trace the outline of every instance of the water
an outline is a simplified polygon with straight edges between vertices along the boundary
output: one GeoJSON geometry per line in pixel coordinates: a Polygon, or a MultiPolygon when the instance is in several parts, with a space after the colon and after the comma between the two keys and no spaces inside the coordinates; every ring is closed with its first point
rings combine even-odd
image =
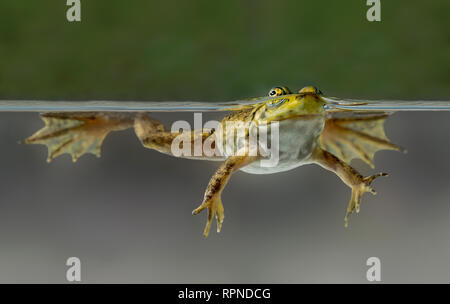
{"type": "Polygon", "coordinates": [[[330,103],[330,108],[333,109],[352,110],[357,111],[384,111],[388,112],[405,111],[450,111],[450,101],[424,100],[379,100],[349,99],[345,100],[336,98],[324,97],[325,100],[330,103]]]}
{"type": "MultiPolygon", "coordinates": [[[[60,101],[38,100],[0,100],[0,112],[57,112],[106,111],[117,111],[136,112],[140,111],[159,112],[184,112],[207,111],[224,111],[242,108],[255,103],[264,102],[270,99],[270,97],[260,97],[262,98],[245,99],[233,101],[213,102],[189,101],[105,101],[60,101]]],[[[411,101],[407,100],[388,100],[340,99],[332,97],[323,97],[329,104],[327,109],[334,110],[375,111],[391,112],[400,111],[446,111],[450,110],[450,101],[418,100],[411,101]]]]}
{"type": "MultiPolygon", "coordinates": [[[[392,141],[408,149],[408,155],[385,150],[376,154],[374,171],[358,162],[356,167],[365,175],[387,171],[391,176],[375,181],[376,196],[364,195],[361,213],[351,218],[349,229],[344,228],[343,219],[350,192],[338,178],[316,166],[307,166],[275,175],[254,175],[239,173],[233,176],[223,194],[226,218],[221,234],[212,233],[207,241],[201,237],[206,215],[192,216],[191,212],[201,200],[207,183],[217,167],[217,163],[173,158],[142,147],[132,130],[112,133],[105,139],[100,160],[91,155],[82,156],[75,165],[67,154],[46,164],[47,149],[43,146],[16,144],[44,126],[38,114],[24,112],[63,111],[164,110],[169,111],[209,109],[216,107],[216,103],[166,102],[159,103],[107,101],[100,102],[0,101],[0,169],[0,237],[3,246],[0,254],[1,282],[65,282],[65,260],[71,256],[78,256],[87,268],[83,282],[137,282],[141,283],[182,282],[202,282],[207,278],[212,283],[253,281],[262,282],[365,282],[365,260],[372,256],[380,257],[386,273],[382,274],[383,282],[448,282],[450,245],[450,214],[449,163],[450,143],[446,132],[450,127],[449,113],[427,112],[401,113],[388,118],[386,133],[392,141]]],[[[369,106],[396,106],[405,109],[405,103],[372,101],[362,105],[349,104],[341,101],[330,105],[337,108],[364,109],[369,106]]],[[[154,113],[156,119],[167,121],[192,118],[192,113],[170,113],[154,113]]],[[[407,104],[429,109],[450,104],[417,102],[407,104]]],[[[213,112],[206,115],[219,116],[223,113],[213,112]]]]}
{"type": "Polygon", "coordinates": [[[158,102],[152,101],[55,101],[33,100],[0,100],[0,112],[66,112],[95,111],[121,111],[136,112],[140,111],[163,112],[180,112],[232,110],[250,104],[267,100],[269,98],[258,98],[258,99],[221,102],[176,101],[162,101],[158,102]]]}

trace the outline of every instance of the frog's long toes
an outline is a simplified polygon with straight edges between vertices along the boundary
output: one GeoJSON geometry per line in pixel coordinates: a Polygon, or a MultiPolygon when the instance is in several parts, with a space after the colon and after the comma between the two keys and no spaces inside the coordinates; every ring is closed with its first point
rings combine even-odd
{"type": "Polygon", "coordinates": [[[388,176],[388,174],[383,172],[379,173],[378,173],[374,175],[363,178],[363,182],[368,186],[377,178],[383,176],[388,176]]]}
{"type": "Polygon", "coordinates": [[[220,202],[217,207],[217,209],[215,212],[216,219],[217,223],[217,232],[219,233],[221,230],[224,218],[224,209],[222,203],[220,202]]]}
{"type": "Polygon", "coordinates": [[[204,230],[203,235],[205,238],[208,237],[213,217],[213,213],[211,209],[211,208],[208,207],[208,209],[207,222],[204,230]]]}
{"type": "Polygon", "coordinates": [[[352,191],[351,199],[348,206],[345,217],[344,222],[345,227],[348,227],[348,222],[349,216],[354,212],[359,213],[360,211],[361,198],[364,193],[368,192],[374,195],[377,193],[370,185],[375,179],[381,176],[387,176],[387,173],[379,173],[374,175],[363,178],[360,183],[353,186],[352,191]]]}
{"type": "Polygon", "coordinates": [[[207,220],[203,234],[205,238],[206,237],[210,234],[209,233],[212,221],[213,221],[214,217],[216,218],[217,226],[217,232],[220,232],[223,223],[224,217],[224,210],[220,197],[216,197],[204,203],[203,203],[196,209],[192,212],[193,215],[197,215],[199,213],[204,209],[207,208],[208,213],[207,214],[207,220]]]}
{"type": "Polygon", "coordinates": [[[205,208],[207,207],[202,205],[192,211],[192,215],[196,215],[200,213],[204,208],[205,208]]]}

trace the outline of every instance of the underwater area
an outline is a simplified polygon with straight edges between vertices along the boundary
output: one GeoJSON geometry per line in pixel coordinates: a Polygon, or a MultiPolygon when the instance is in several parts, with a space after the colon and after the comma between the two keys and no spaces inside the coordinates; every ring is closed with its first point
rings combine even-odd
{"type": "MultiPolygon", "coordinates": [[[[390,151],[376,153],[374,170],[359,160],[352,163],[364,176],[386,171],[390,175],[373,182],[378,195],[364,195],[360,213],[351,215],[349,228],[344,228],[344,216],[351,191],[335,175],[317,166],[303,166],[291,171],[266,175],[252,175],[237,171],[224,191],[225,221],[219,234],[213,228],[207,240],[202,236],[206,214],[191,216],[219,163],[174,158],[143,147],[131,129],[110,134],[103,143],[101,159],[87,154],[74,163],[68,154],[46,163],[47,148],[19,143],[44,126],[37,112],[0,111],[0,283],[65,283],[66,258],[78,256],[84,265],[83,283],[366,283],[367,258],[374,256],[381,259],[383,283],[449,283],[450,269],[450,111],[395,112],[385,123],[386,134],[391,141],[408,150],[406,154],[390,151]]],[[[450,100],[450,3],[446,1],[383,1],[381,22],[367,23],[365,1],[348,1],[345,6],[335,1],[163,1],[83,1],[82,22],[67,23],[65,2],[3,0],[0,4],[0,100],[43,100],[58,101],[113,100],[125,105],[130,101],[192,101],[217,102],[264,96],[272,86],[286,85],[295,90],[314,84],[328,96],[361,100],[450,100]]],[[[177,120],[193,121],[193,113],[160,112],[151,115],[168,125],[177,120]]],[[[204,120],[222,118],[223,112],[204,113],[204,120]]]]}

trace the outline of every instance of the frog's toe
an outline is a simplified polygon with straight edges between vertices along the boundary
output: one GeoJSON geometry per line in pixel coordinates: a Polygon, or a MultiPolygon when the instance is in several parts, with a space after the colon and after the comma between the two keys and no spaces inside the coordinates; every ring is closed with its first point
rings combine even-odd
{"type": "Polygon", "coordinates": [[[351,197],[346,213],[344,221],[345,227],[348,227],[348,220],[350,215],[355,211],[359,214],[360,208],[361,198],[364,193],[368,192],[374,195],[377,193],[370,185],[375,179],[381,176],[387,176],[387,173],[379,173],[362,179],[361,183],[358,184],[352,187],[352,193],[351,197]]]}
{"type": "Polygon", "coordinates": [[[217,223],[217,232],[220,232],[223,223],[224,217],[224,210],[222,202],[220,197],[216,197],[204,202],[197,208],[192,212],[193,216],[199,214],[203,209],[207,208],[207,220],[205,228],[203,233],[204,237],[208,237],[212,221],[215,215],[217,223]]]}
{"type": "Polygon", "coordinates": [[[217,206],[215,213],[215,215],[217,223],[217,232],[219,233],[221,230],[224,218],[224,210],[222,202],[220,200],[220,202],[217,206]]]}
{"type": "Polygon", "coordinates": [[[201,205],[192,211],[192,215],[196,215],[200,213],[203,209],[207,208],[207,205],[204,203],[201,204],[201,205]]]}

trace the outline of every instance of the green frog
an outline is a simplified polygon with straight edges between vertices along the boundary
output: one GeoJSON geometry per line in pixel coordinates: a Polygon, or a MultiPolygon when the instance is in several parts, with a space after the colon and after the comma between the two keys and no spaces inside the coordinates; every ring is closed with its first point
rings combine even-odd
{"type": "Polygon", "coordinates": [[[192,213],[196,215],[207,209],[207,219],[203,235],[208,236],[214,217],[217,223],[217,233],[221,230],[224,219],[224,211],[221,195],[232,174],[239,170],[253,174],[267,174],[285,171],[307,164],[316,164],[335,173],[351,190],[351,198],[345,214],[344,222],[347,227],[349,215],[360,210],[361,197],[365,193],[377,194],[370,185],[377,177],[388,175],[382,172],[364,178],[349,164],[353,158],[360,158],[373,168],[374,153],[383,149],[401,151],[400,147],[390,142],[384,133],[384,123],[388,115],[383,113],[366,113],[356,114],[349,111],[331,111],[320,90],[310,86],[293,93],[285,85],[269,89],[268,98],[258,100],[245,106],[233,108],[220,122],[217,128],[172,132],[146,112],[131,113],[111,112],[79,112],[47,113],[41,114],[46,126],[24,141],[31,144],[45,144],[48,148],[48,162],[64,153],[70,154],[74,162],[85,153],[90,153],[100,156],[101,144],[109,132],[132,128],[144,147],[174,156],[222,162],[208,184],[202,202],[192,213]],[[254,146],[248,144],[253,135],[261,136],[263,130],[274,145],[269,148],[258,143],[254,146]],[[180,143],[186,148],[188,143],[191,153],[180,155],[174,152],[174,147],[180,147],[180,143]],[[242,132],[228,131],[227,124],[238,122],[242,132]],[[211,148],[215,153],[206,150],[195,153],[194,148],[197,143],[211,148]],[[269,165],[265,161],[273,158],[276,152],[276,162],[269,165]]]}

